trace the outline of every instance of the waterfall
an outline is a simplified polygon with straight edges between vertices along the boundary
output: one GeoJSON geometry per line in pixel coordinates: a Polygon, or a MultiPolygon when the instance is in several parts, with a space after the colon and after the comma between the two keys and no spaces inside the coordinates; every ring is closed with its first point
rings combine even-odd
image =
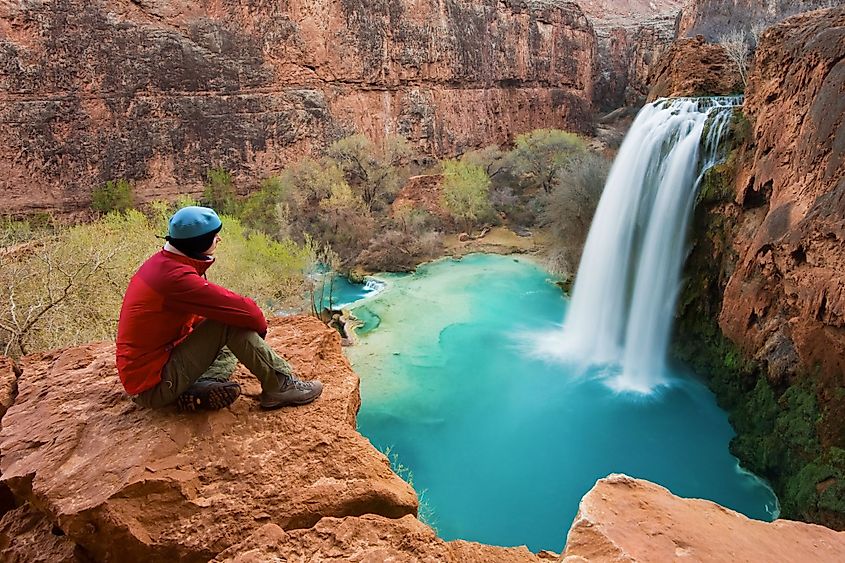
{"type": "Polygon", "coordinates": [[[741,103],[741,97],[658,100],[645,106],[638,114],[623,142],[612,166],[587,239],[577,274],[558,354],[589,364],[609,364],[621,366],[621,370],[608,383],[617,390],[647,394],[664,383],[667,347],[680,283],[680,273],[686,250],[686,231],[703,171],[717,162],[719,141],[730,122],[733,108],[741,103]]]}

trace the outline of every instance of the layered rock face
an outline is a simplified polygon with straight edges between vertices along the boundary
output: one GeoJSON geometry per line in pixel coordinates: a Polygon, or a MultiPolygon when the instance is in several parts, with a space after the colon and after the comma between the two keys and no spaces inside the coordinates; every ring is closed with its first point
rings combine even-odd
{"type": "Polygon", "coordinates": [[[678,37],[689,37],[702,34],[707,40],[713,41],[727,31],[736,30],[751,31],[751,26],[772,25],[786,18],[799,13],[833,5],[839,2],[828,0],[689,0],[683,8],[678,19],[678,37]]]}
{"type": "Polygon", "coordinates": [[[781,520],[770,523],[753,520],[706,500],[681,498],[673,495],[666,489],[655,484],[621,475],[612,475],[598,481],[591,491],[582,499],[577,516],[569,532],[563,563],[652,563],[675,561],[738,561],[755,562],[790,561],[812,561],[818,563],[840,563],[845,555],[845,533],[833,531],[821,526],[781,520]]]}
{"type": "Polygon", "coordinates": [[[517,133],[548,126],[586,130],[591,108],[595,34],[580,9],[572,3],[434,1],[371,3],[356,0],[276,3],[199,0],[162,1],[154,0],[53,0],[3,3],[0,12],[0,213],[22,213],[43,210],[71,211],[87,207],[93,188],[115,178],[132,180],[140,201],[200,191],[206,170],[219,164],[248,181],[265,177],[301,155],[310,153],[334,139],[357,130],[378,141],[388,133],[402,134],[429,154],[453,154],[469,147],[505,142],[517,133]]]}

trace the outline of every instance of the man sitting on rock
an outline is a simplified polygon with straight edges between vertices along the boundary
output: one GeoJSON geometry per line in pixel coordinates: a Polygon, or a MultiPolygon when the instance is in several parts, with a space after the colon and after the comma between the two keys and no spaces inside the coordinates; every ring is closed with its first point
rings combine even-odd
{"type": "Polygon", "coordinates": [[[118,373],[125,389],[137,404],[151,408],[160,408],[175,402],[180,410],[213,410],[225,407],[235,401],[241,391],[239,384],[228,380],[235,367],[235,357],[261,381],[260,405],[268,409],[309,403],[321,395],[322,385],[319,381],[301,381],[293,375],[291,367],[263,340],[268,327],[265,317],[254,301],[207,281],[204,273],[213,263],[222,223],[217,214],[210,208],[190,206],[179,210],[171,217],[165,247],[145,261],[130,281],[120,313],[117,338],[116,359],[118,373]]]}

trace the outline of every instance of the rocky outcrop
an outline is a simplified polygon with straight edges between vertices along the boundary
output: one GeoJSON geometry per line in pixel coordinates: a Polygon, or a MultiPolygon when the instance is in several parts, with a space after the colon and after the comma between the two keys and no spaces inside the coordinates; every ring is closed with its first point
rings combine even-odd
{"type": "Polygon", "coordinates": [[[664,97],[720,95],[741,93],[743,89],[741,78],[734,63],[730,61],[722,47],[718,45],[706,43],[702,36],[690,39],[680,39],[674,42],[653,66],[650,81],[651,85],[648,96],[649,101],[664,97]]]}
{"type": "Polygon", "coordinates": [[[708,41],[716,41],[720,35],[733,30],[751,31],[752,26],[772,25],[790,16],[803,12],[823,7],[829,7],[834,3],[829,0],[689,0],[682,9],[678,21],[678,37],[691,37],[702,34],[708,41]]]}
{"type": "Polygon", "coordinates": [[[694,229],[694,246],[685,275],[690,280],[680,300],[679,354],[711,377],[711,384],[738,434],[730,446],[746,467],[770,480],[781,501],[784,516],[845,529],[845,287],[845,162],[843,158],[845,109],[842,92],[845,87],[845,7],[794,16],[768,31],[760,44],[743,111],[734,122],[734,149],[727,161],[705,177],[694,229]]]}
{"type": "MultiPolygon", "coordinates": [[[[845,7],[793,18],[767,33],[758,51],[743,112],[753,124],[752,138],[736,181],[736,200],[745,210],[741,232],[734,245],[740,254],[738,268],[727,284],[720,323],[727,336],[769,364],[768,375],[774,383],[785,383],[799,368],[805,372],[817,371],[817,376],[831,386],[831,396],[836,387],[845,387],[845,195],[845,100],[842,95],[845,83],[845,7]]],[[[845,425],[829,439],[845,446],[845,425]]],[[[844,401],[838,413],[845,413],[844,401]]]]}
{"type": "Polygon", "coordinates": [[[116,178],[133,181],[138,202],[201,191],[206,170],[218,164],[235,173],[243,189],[344,134],[358,131],[378,141],[388,132],[405,136],[427,154],[455,154],[472,147],[507,141],[518,133],[549,126],[586,131],[590,120],[595,34],[577,4],[566,2],[482,1],[364,3],[360,0],[273,3],[200,0],[54,0],[47,2],[6,2],[0,10],[0,213],[23,213],[44,210],[72,211],[87,208],[94,188],[116,178]]]}
{"type": "Polygon", "coordinates": [[[417,512],[415,491],[391,471],[388,460],[355,431],[355,416],[359,405],[358,380],[341,352],[338,334],[311,317],[299,317],[274,325],[267,339],[276,349],[283,350],[302,377],[319,377],[327,385],[321,398],[309,406],[262,413],[255,398],[260,390],[256,381],[241,370],[235,375],[243,382],[246,394],[229,409],[205,414],[148,411],[136,406],[123,393],[115,372],[113,344],[101,343],[23,358],[18,397],[3,419],[0,443],[2,478],[18,499],[42,514],[53,528],[95,560],[150,561],[207,561],[269,522],[287,530],[311,527],[322,518],[373,513],[393,518],[417,512]]]}
{"type": "Polygon", "coordinates": [[[55,527],[49,518],[27,504],[5,514],[0,521],[0,559],[6,563],[84,563],[88,561],[81,549],[64,535],[61,530],[55,527]]]}
{"type": "Polygon", "coordinates": [[[360,561],[407,563],[423,561],[446,563],[540,563],[543,559],[524,548],[504,548],[463,541],[444,542],[438,538],[432,530],[410,515],[397,520],[376,516],[339,518],[325,518],[312,528],[287,532],[273,524],[268,524],[259,529],[243,542],[221,553],[214,561],[218,563],[256,563],[270,561],[360,561]]]}
{"type": "Polygon", "coordinates": [[[642,563],[676,561],[737,561],[758,562],[783,561],[812,561],[816,563],[840,563],[845,555],[845,533],[810,524],[780,520],[770,523],[753,520],[706,500],[681,498],[673,495],[666,489],[655,484],[621,475],[612,475],[600,480],[581,501],[578,513],[569,532],[563,563],[642,563]]]}

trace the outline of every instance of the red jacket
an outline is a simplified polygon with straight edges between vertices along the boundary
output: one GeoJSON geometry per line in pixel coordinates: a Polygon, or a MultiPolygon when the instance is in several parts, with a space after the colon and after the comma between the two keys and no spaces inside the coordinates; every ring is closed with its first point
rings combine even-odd
{"type": "Polygon", "coordinates": [[[187,337],[197,323],[206,318],[264,333],[267,329],[266,319],[254,301],[207,281],[203,275],[213,261],[201,261],[163,250],[148,259],[138,270],[129,283],[120,313],[117,336],[116,361],[119,376],[128,394],[135,395],[153,387],[161,381],[161,374],[173,348],[187,337]]]}

